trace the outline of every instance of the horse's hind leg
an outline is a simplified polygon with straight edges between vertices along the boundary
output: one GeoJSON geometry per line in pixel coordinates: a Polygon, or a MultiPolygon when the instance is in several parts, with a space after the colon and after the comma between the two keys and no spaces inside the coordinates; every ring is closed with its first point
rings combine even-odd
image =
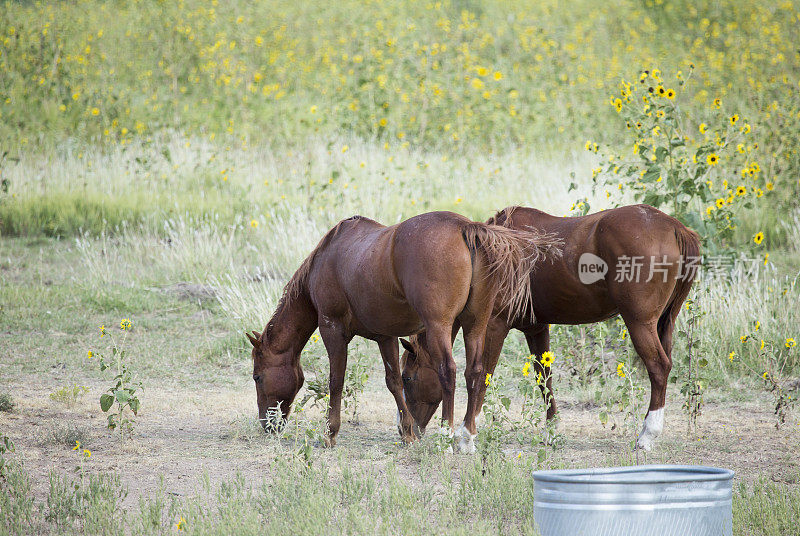
{"type": "Polygon", "coordinates": [[[634,347],[646,366],[651,384],[651,394],[649,407],[642,431],[637,439],[636,447],[649,451],[652,447],[654,440],[661,434],[663,427],[665,401],[667,382],[672,365],[672,361],[663,348],[657,330],[655,321],[648,323],[631,322],[626,319],[626,324],[630,333],[634,347]]]}
{"type": "MultiPolygon", "coordinates": [[[[459,438],[458,446],[461,452],[471,454],[475,452],[474,439],[477,433],[476,418],[480,411],[488,379],[484,365],[484,348],[491,308],[482,308],[476,307],[460,315],[464,339],[466,359],[465,377],[468,395],[467,408],[463,422],[457,434],[459,438]]],[[[494,303],[494,295],[488,295],[484,303],[494,303]]],[[[498,345],[502,350],[502,340],[498,345]]],[[[478,299],[472,303],[481,303],[478,299]]],[[[473,287],[473,297],[476,292],[473,287]]]]}
{"type": "Polygon", "coordinates": [[[442,389],[442,414],[443,426],[449,427],[452,432],[454,415],[454,399],[456,376],[456,365],[452,353],[452,343],[451,338],[452,324],[433,323],[425,325],[426,331],[426,348],[431,357],[432,363],[440,363],[437,371],[442,389]]]}
{"type": "Polygon", "coordinates": [[[399,359],[398,341],[396,337],[392,337],[387,339],[379,341],[378,344],[383,360],[385,368],[385,379],[387,387],[394,397],[398,411],[398,430],[404,442],[409,443],[417,439],[413,430],[414,420],[407,407],[403,394],[403,389],[399,359]]]}
{"type": "Polygon", "coordinates": [[[350,340],[346,335],[343,326],[331,322],[321,323],[319,328],[320,334],[327,351],[330,365],[328,423],[328,431],[325,437],[325,445],[332,448],[336,443],[336,437],[339,431],[341,423],[341,401],[347,362],[347,346],[350,340]]]}
{"type": "Polygon", "coordinates": [[[542,354],[550,350],[549,324],[535,324],[532,328],[523,331],[530,351],[535,356],[534,369],[538,379],[539,375],[546,380],[538,383],[542,394],[543,400],[547,409],[546,416],[546,421],[551,421],[557,413],[556,404],[552,387],[552,375],[550,370],[546,370],[541,362],[542,354]]]}

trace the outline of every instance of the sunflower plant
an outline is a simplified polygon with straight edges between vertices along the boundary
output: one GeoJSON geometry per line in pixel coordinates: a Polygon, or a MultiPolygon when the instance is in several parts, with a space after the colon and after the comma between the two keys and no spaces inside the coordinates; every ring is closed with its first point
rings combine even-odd
{"type": "Polygon", "coordinates": [[[686,300],[685,307],[685,328],[680,330],[680,334],[685,337],[687,351],[682,354],[679,363],[682,370],[677,374],[670,375],[670,382],[677,383],[680,375],[681,381],[680,391],[684,398],[683,409],[687,417],[687,434],[696,433],[698,417],[702,414],[702,408],[704,400],[704,392],[708,385],[708,379],[705,373],[709,361],[701,356],[703,348],[703,341],[699,334],[699,326],[705,313],[697,299],[694,297],[686,300]]]}
{"type": "Polygon", "coordinates": [[[509,435],[510,431],[515,428],[515,423],[510,414],[511,404],[511,398],[504,394],[504,382],[502,377],[487,373],[485,379],[486,387],[482,410],[484,418],[484,424],[478,429],[477,441],[479,450],[484,458],[492,452],[500,450],[503,439],[509,435]]]}
{"type": "Polygon", "coordinates": [[[108,390],[100,396],[99,402],[102,411],[107,414],[107,424],[109,429],[118,429],[122,437],[131,436],[140,405],[138,394],[143,388],[141,381],[136,379],[126,360],[126,349],[125,345],[128,334],[133,327],[132,322],[128,319],[122,319],[119,328],[123,333],[121,341],[117,341],[111,334],[104,325],[100,327],[100,338],[111,337],[111,356],[107,358],[104,354],[88,351],[88,359],[96,357],[99,364],[100,371],[112,370],[116,373],[108,390]]]}
{"type": "MultiPolygon", "coordinates": [[[[605,406],[599,413],[599,419],[602,425],[606,426],[614,413],[621,413],[623,420],[622,431],[631,437],[632,446],[636,439],[639,414],[641,407],[639,401],[643,399],[646,393],[645,389],[634,373],[636,354],[632,354],[626,343],[628,339],[627,329],[623,329],[618,336],[618,342],[620,347],[615,370],[608,379],[601,377],[601,386],[612,385],[614,390],[609,394],[605,394],[600,391],[596,392],[596,399],[603,402],[605,406]]],[[[615,418],[610,428],[614,430],[618,427],[615,418]]]]}
{"type": "Polygon", "coordinates": [[[746,117],[726,108],[721,99],[715,99],[702,120],[692,118],[682,104],[690,97],[685,85],[692,77],[692,69],[686,76],[679,70],[671,84],[666,81],[658,69],[643,71],[636,81],[621,80],[618,94],[612,96],[610,102],[626,127],[630,143],[625,151],[605,151],[596,143],[588,141],[584,148],[599,155],[602,163],[593,170],[594,191],[601,189],[618,205],[634,200],[664,210],[701,234],[708,251],[733,254],[731,240],[742,210],[751,208],[772,189],[772,182],[765,176],[758,162],[759,146],[753,138],[753,128],[746,117]]]}
{"type": "MultiPolygon", "coordinates": [[[[756,352],[755,366],[744,360],[740,362],[753,376],[758,377],[772,397],[776,419],[775,428],[779,429],[785,423],[788,413],[797,402],[797,385],[792,388],[789,380],[797,344],[795,337],[789,337],[776,339],[762,334],[760,321],[755,320],[753,324],[753,328],[751,332],[741,336],[740,341],[742,345],[751,345],[756,352]],[[795,396],[791,396],[794,388],[795,396]]],[[[732,363],[737,361],[737,353],[734,349],[728,356],[732,363]]]]}

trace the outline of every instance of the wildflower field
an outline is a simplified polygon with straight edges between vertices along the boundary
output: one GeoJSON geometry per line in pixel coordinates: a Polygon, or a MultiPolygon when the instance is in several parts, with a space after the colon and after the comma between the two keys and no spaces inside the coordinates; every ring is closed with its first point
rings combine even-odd
{"type": "MultiPolygon", "coordinates": [[[[800,287],[800,3],[722,0],[713,3],[649,0],[610,3],[534,1],[285,2],[241,1],[0,2],[0,534],[53,533],[201,534],[256,533],[534,533],[532,469],[651,463],[700,463],[735,470],[734,534],[793,534],[800,523],[800,348],[800,287]],[[351,345],[345,389],[345,417],[336,449],[322,449],[328,366],[323,343],[314,335],[302,354],[306,383],[286,431],[268,437],[258,428],[249,344],[243,332],[263,329],[292,273],[331,225],[356,213],[389,224],[429,210],[452,210],[482,221],[509,204],[535,207],[559,216],[580,215],[635,201],[651,204],[701,233],[705,265],[677,322],[664,434],[650,454],[631,450],[645,413],[649,382],[620,319],[584,326],[552,326],[549,365],[560,413],[558,428],[545,434],[544,409],[525,339],[512,331],[487,391],[475,456],[450,455],[442,439],[428,435],[408,447],[400,442],[376,344],[362,340],[351,345]]],[[[456,414],[465,407],[465,388],[459,377],[456,414]]],[[[459,371],[465,367],[460,336],[455,350],[459,371]]]]}

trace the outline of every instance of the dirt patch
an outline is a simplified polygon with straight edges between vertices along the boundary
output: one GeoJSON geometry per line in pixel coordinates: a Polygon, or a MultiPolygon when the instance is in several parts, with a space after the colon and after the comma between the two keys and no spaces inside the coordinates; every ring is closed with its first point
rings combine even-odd
{"type": "MultiPolygon", "coordinates": [[[[164,384],[147,387],[134,438],[125,442],[104,427],[105,421],[96,401],[104,386],[89,383],[90,392],[70,410],[48,398],[45,390],[33,388],[34,377],[12,388],[18,403],[13,413],[0,413],[0,427],[10,436],[33,479],[35,494],[40,501],[47,495],[49,470],[66,473],[75,471],[77,454],[51,431],[68,422],[76,422],[85,434],[84,446],[93,452],[85,467],[90,471],[117,470],[129,491],[126,506],[134,506],[164,484],[167,493],[178,496],[193,495],[205,478],[214,485],[241,473],[247,482],[258,483],[265,477],[269,460],[276,456],[287,456],[296,448],[289,442],[266,437],[252,426],[256,411],[252,386],[243,378],[240,387],[203,392],[164,384]]],[[[667,408],[666,428],[653,453],[639,455],[639,462],[713,465],[734,469],[737,479],[751,481],[763,478],[797,485],[800,465],[795,449],[800,439],[800,427],[795,420],[776,431],[772,413],[756,401],[738,405],[706,404],[696,436],[688,435],[679,404],[675,400],[667,408]]],[[[409,449],[401,445],[396,431],[394,402],[382,383],[372,379],[360,402],[362,414],[357,424],[345,417],[336,450],[317,449],[314,455],[331,462],[344,455],[352,463],[378,470],[392,462],[403,472],[415,473],[415,460],[409,449]]],[[[582,466],[613,465],[636,458],[630,448],[632,437],[619,426],[613,430],[600,424],[597,408],[562,397],[559,428],[564,443],[550,456],[553,466],[582,466]]],[[[537,446],[518,446],[503,449],[511,456],[536,456],[537,446]]],[[[467,456],[451,455],[454,468],[469,461],[467,456]]],[[[310,409],[311,418],[322,418],[319,409],[310,409]]],[[[457,407],[462,409],[466,403],[462,396],[457,407]]]]}
{"type": "Polygon", "coordinates": [[[185,282],[180,282],[164,287],[160,287],[154,290],[177,297],[177,298],[195,301],[210,300],[216,298],[216,292],[214,288],[210,286],[201,284],[185,282]]]}

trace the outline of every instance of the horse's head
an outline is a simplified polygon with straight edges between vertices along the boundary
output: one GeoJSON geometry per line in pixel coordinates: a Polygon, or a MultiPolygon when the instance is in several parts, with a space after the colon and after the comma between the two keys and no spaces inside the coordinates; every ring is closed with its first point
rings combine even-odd
{"type": "Polygon", "coordinates": [[[253,361],[253,378],[256,388],[259,419],[265,431],[270,432],[280,432],[285,424],[291,410],[292,404],[304,381],[304,376],[299,361],[286,353],[276,353],[271,349],[267,339],[267,334],[261,335],[254,331],[246,334],[253,347],[252,353],[253,361]]]}
{"type": "Polygon", "coordinates": [[[399,339],[405,350],[402,356],[401,363],[404,396],[407,406],[422,434],[426,427],[442,400],[442,391],[438,373],[438,367],[433,364],[430,356],[421,341],[421,336],[412,336],[409,340],[399,339]]]}

